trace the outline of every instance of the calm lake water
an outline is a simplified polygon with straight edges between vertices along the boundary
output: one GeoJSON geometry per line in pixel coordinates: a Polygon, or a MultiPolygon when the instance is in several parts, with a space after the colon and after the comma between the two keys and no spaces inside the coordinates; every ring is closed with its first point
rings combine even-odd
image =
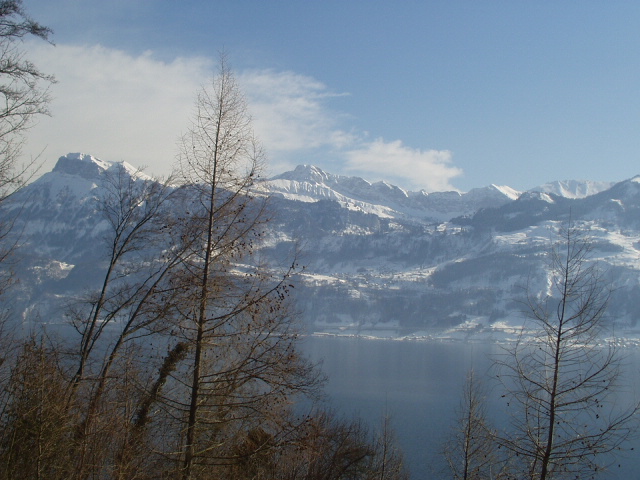
{"type": "MultiPolygon", "coordinates": [[[[397,440],[404,453],[413,480],[449,478],[441,454],[442,444],[454,420],[467,372],[473,368],[480,378],[486,376],[491,365],[491,355],[502,351],[500,346],[486,343],[448,343],[362,339],[339,337],[306,337],[302,347],[312,359],[323,363],[322,368],[329,378],[325,390],[330,398],[330,404],[337,412],[347,415],[357,415],[373,427],[379,426],[386,411],[390,416],[397,440]]],[[[620,460],[621,466],[601,477],[611,479],[640,479],[640,458],[634,458],[635,452],[640,452],[640,440],[634,451],[620,460]]],[[[637,392],[640,373],[640,349],[628,348],[621,351],[625,356],[626,391],[637,392]]],[[[503,407],[498,394],[488,404],[489,415],[500,421],[499,413],[503,407]]]]}

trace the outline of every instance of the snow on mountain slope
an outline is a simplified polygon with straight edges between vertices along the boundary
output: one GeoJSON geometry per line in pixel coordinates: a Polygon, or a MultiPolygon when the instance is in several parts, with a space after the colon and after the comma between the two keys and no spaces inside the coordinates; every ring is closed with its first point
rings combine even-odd
{"type": "MultiPolygon", "coordinates": [[[[388,331],[388,322],[393,322],[404,335],[441,335],[442,330],[455,331],[458,325],[474,325],[474,334],[498,335],[519,326],[523,320],[521,299],[527,285],[543,294],[547,291],[546,257],[554,231],[564,222],[570,221],[588,231],[594,241],[594,254],[603,267],[610,271],[615,300],[609,310],[621,330],[635,327],[640,300],[640,184],[635,179],[617,183],[610,189],[581,198],[569,198],[552,193],[531,191],[497,207],[479,209],[473,214],[436,225],[402,225],[394,229],[380,218],[374,223],[367,217],[348,215],[343,205],[319,202],[305,205],[283,204],[278,207],[287,212],[288,221],[278,225],[279,230],[290,232],[307,247],[305,257],[309,264],[300,293],[308,321],[323,331],[342,333],[375,334],[377,324],[388,331]],[[299,229],[302,214],[313,209],[317,224],[299,229]],[[346,234],[347,226],[361,225],[365,231],[365,219],[369,226],[369,235],[346,234]]],[[[490,193],[505,195],[493,185],[479,194],[482,199],[490,193]]]]}
{"type": "Polygon", "coordinates": [[[538,192],[551,193],[558,196],[572,199],[583,198],[611,188],[616,182],[611,182],[599,181],[601,182],[582,180],[565,180],[563,181],[553,181],[529,190],[531,192],[538,192]]]}
{"type": "MultiPolygon", "coordinates": [[[[80,201],[85,201],[99,185],[101,177],[107,172],[115,172],[116,168],[121,167],[131,176],[140,179],[149,180],[149,177],[125,162],[116,162],[104,161],[90,155],[79,153],[70,153],[59,158],[53,170],[43,175],[32,183],[28,190],[38,195],[41,202],[44,197],[53,202],[61,201],[69,197],[76,198],[80,201]]],[[[11,204],[16,208],[23,208],[23,201],[31,201],[24,198],[24,194],[19,194],[19,200],[11,204]]]]}
{"type": "Polygon", "coordinates": [[[445,221],[457,216],[474,213],[477,209],[496,207],[516,199],[520,193],[508,187],[501,187],[494,185],[484,188],[474,189],[466,194],[453,191],[428,193],[424,191],[411,192],[385,182],[370,183],[362,178],[328,174],[317,167],[309,165],[299,165],[294,171],[286,172],[265,182],[263,188],[286,199],[311,202],[323,199],[335,200],[343,207],[389,218],[411,219],[429,223],[445,221]]]}
{"type": "MultiPolygon", "coordinates": [[[[522,324],[520,300],[527,285],[542,295],[547,287],[546,254],[555,228],[568,219],[589,231],[593,241],[594,255],[610,276],[614,292],[609,311],[619,330],[636,327],[640,305],[640,177],[620,182],[603,191],[579,198],[582,187],[565,188],[563,195],[545,191],[531,191],[520,195],[510,188],[493,185],[468,192],[410,192],[384,182],[371,183],[360,178],[331,175],[316,167],[302,166],[258,185],[261,192],[271,193],[272,223],[261,252],[265,258],[283,258],[283,253],[302,245],[299,261],[306,267],[292,292],[310,331],[368,334],[395,329],[397,336],[429,336],[481,334],[492,336],[522,324]]],[[[13,208],[3,205],[4,212],[20,212],[16,225],[21,236],[20,262],[15,265],[20,280],[14,296],[16,307],[26,318],[62,319],[65,304],[95,286],[104,256],[103,222],[98,208],[104,191],[105,172],[121,167],[137,181],[149,181],[130,166],[107,162],[80,153],[62,156],[55,168],[17,194],[13,208]]]]}
{"type": "Polygon", "coordinates": [[[59,158],[53,170],[43,175],[16,195],[5,207],[9,211],[19,211],[22,218],[29,218],[25,225],[25,233],[54,235],[51,243],[58,242],[65,247],[88,234],[95,236],[101,231],[99,225],[87,226],[92,223],[88,217],[96,215],[97,202],[104,191],[101,184],[107,174],[116,175],[119,168],[126,175],[141,181],[150,181],[149,177],[127,163],[104,161],[90,155],[79,153],[71,153],[59,158]],[[67,235],[69,239],[57,238],[61,235],[67,235]]]}
{"type": "Polygon", "coordinates": [[[70,153],[60,157],[51,173],[57,173],[78,176],[90,180],[96,180],[105,172],[110,171],[114,171],[116,167],[121,166],[130,175],[137,178],[149,180],[149,176],[125,162],[121,162],[105,161],[84,153],[70,153]]]}
{"type": "Polygon", "coordinates": [[[100,214],[100,204],[106,193],[105,180],[119,178],[131,178],[136,182],[149,182],[148,177],[126,163],[103,161],[90,155],[75,153],[60,157],[54,169],[24,188],[2,205],[2,216],[15,216],[13,232],[18,245],[14,269],[19,280],[12,292],[12,302],[25,319],[42,318],[49,322],[58,322],[62,319],[64,307],[73,299],[85,294],[100,279],[100,269],[105,258],[105,230],[108,226],[107,220],[100,214]]]}

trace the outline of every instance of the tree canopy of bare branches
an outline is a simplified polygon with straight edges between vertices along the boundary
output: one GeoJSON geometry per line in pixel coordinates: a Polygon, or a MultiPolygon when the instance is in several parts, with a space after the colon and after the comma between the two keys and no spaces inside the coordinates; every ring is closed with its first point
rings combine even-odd
{"type": "MultiPolygon", "coordinates": [[[[318,411],[306,416],[295,410],[294,402],[301,397],[316,399],[323,377],[299,351],[297,317],[289,296],[297,266],[294,256],[286,266],[265,263],[259,254],[269,218],[266,197],[251,190],[264,156],[253,134],[244,98],[223,56],[219,73],[198,95],[192,126],[182,140],[178,176],[166,181],[153,180],[119,163],[99,172],[95,197],[104,254],[96,263],[97,285],[71,304],[66,316],[75,332],[60,340],[45,327],[28,339],[11,344],[19,359],[7,366],[0,377],[0,479],[18,478],[151,480],[160,479],[208,480],[216,478],[401,479],[408,478],[387,421],[380,436],[370,435],[360,422],[342,421],[318,411]]],[[[33,33],[46,38],[48,32],[31,23],[33,33]]],[[[0,2],[0,11],[11,2],[0,2]]]]}

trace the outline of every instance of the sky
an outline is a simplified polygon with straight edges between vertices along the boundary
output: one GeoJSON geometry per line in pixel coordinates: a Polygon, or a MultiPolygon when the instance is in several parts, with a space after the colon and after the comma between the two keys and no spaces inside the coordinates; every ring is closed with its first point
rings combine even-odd
{"type": "Polygon", "coordinates": [[[640,173],[640,2],[594,0],[317,0],[24,0],[23,5],[32,18],[52,28],[54,46],[33,39],[25,42],[26,57],[59,81],[52,88],[51,118],[42,118],[29,133],[25,155],[43,154],[45,172],[51,169],[58,157],[70,152],[86,152],[104,160],[125,161],[161,177],[169,174],[176,159],[178,138],[188,129],[197,92],[215,75],[220,52],[224,51],[248,101],[255,131],[268,154],[268,176],[293,169],[297,164],[313,164],[330,173],[387,181],[408,190],[467,190],[494,184],[525,190],[550,181],[572,179],[620,181],[640,173]]]}

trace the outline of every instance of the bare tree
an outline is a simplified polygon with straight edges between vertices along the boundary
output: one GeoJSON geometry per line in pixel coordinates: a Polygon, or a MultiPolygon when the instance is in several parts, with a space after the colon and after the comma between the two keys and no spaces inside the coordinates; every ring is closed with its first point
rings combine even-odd
{"type": "Polygon", "coordinates": [[[115,435],[109,438],[109,443],[115,446],[122,442],[130,425],[130,416],[120,415],[123,410],[137,408],[136,397],[132,384],[146,381],[131,379],[151,362],[143,348],[134,344],[138,337],[146,338],[163,328],[162,323],[171,304],[166,298],[168,272],[177,262],[177,257],[171,250],[171,225],[169,204],[174,189],[167,182],[162,182],[146,177],[139,171],[132,171],[122,164],[116,164],[102,174],[97,209],[108,227],[104,235],[106,250],[104,261],[104,274],[99,288],[74,305],[68,314],[78,334],[77,344],[70,343],[72,372],[67,391],[69,411],[74,411],[77,419],[73,441],[76,451],[75,475],[80,479],[114,462],[113,452],[103,449],[108,431],[115,435]],[[119,432],[115,427],[117,417],[120,421],[119,432]]]}
{"type": "MultiPolygon", "coordinates": [[[[2,418],[2,478],[14,478],[15,471],[30,472],[32,478],[57,478],[42,467],[45,457],[54,458],[57,454],[51,444],[57,434],[53,432],[57,426],[54,410],[60,405],[56,404],[61,377],[53,365],[48,364],[52,359],[42,345],[36,345],[30,340],[17,342],[8,326],[10,310],[5,296],[0,311],[0,411],[2,418]],[[36,425],[38,417],[46,409],[50,415],[42,419],[42,425],[36,425]],[[22,458],[22,454],[31,452],[37,447],[36,458],[22,458]]],[[[31,19],[23,9],[21,0],[1,0],[0,5],[0,124],[0,205],[6,205],[6,200],[30,180],[37,169],[37,158],[21,162],[21,152],[27,131],[39,116],[49,114],[48,106],[49,100],[48,88],[55,78],[42,72],[25,57],[21,42],[28,35],[48,41],[52,30],[31,19]]],[[[15,249],[19,235],[12,229],[21,208],[4,209],[0,213],[0,296],[13,284],[12,262],[10,258],[15,249]]]]}
{"type": "MultiPolygon", "coordinates": [[[[0,180],[0,204],[27,183],[37,171],[38,157],[22,161],[21,155],[26,133],[40,115],[49,115],[49,87],[55,80],[53,76],[43,73],[33,63],[26,59],[21,43],[26,36],[33,36],[48,41],[52,32],[49,28],[37,23],[28,16],[22,6],[22,0],[0,0],[0,100],[0,180]]],[[[21,208],[15,208],[11,214],[5,209],[0,216],[0,266],[0,293],[7,289],[12,281],[11,266],[8,261],[17,244],[16,235],[11,235],[16,217],[21,208]]]]}
{"type": "MultiPolygon", "coordinates": [[[[164,210],[173,191],[169,180],[164,182],[142,177],[140,171],[130,172],[123,164],[117,164],[102,175],[101,198],[98,202],[98,209],[109,226],[105,238],[107,249],[105,272],[99,289],[70,310],[69,315],[73,325],[80,335],[77,370],[72,381],[74,386],[83,378],[90,356],[105,333],[109,334],[109,341],[115,341],[112,354],[116,353],[124,339],[155,321],[158,314],[150,312],[149,305],[168,269],[176,260],[166,247],[170,224],[168,213],[164,210]],[[157,258],[158,250],[164,253],[161,258],[157,258]]],[[[109,371],[105,371],[102,376],[106,377],[109,371]]]]}
{"type": "Polygon", "coordinates": [[[188,227],[189,242],[195,246],[191,254],[185,256],[185,275],[192,278],[187,281],[196,285],[194,311],[186,313],[185,317],[195,320],[194,351],[187,423],[184,447],[184,479],[190,479],[194,456],[201,389],[204,380],[202,370],[206,347],[205,338],[207,332],[215,334],[228,322],[226,310],[212,322],[209,318],[211,306],[226,275],[220,275],[229,269],[232,257],[241,255],[246,243],[242,241],[255,228],[258,218],[254,217],[241,222],[247,212],[251,198],[248,191],[260,166],[263,156],[254,139],[245,101],[223,55],[219,74],[213,81],[210,89],[202,89],[199,93],[196,104],[197,111],[191,129],[182,140],[180,157],[181,169],[188,187],[195,190],[199,205],[195,205],[188,227]],[[216,282],[212,281],[216,274],[223,277],[216,282]]]}
{"type": "Polygon", "coordinates": [[[65,471],[69,458],[69,443],[74,420],[65,407],[65,393],[66,381],[58,354],[41,340],[30,338],[24,341],[11,371],[11,376],[5,387],[6,399],[0,412],[0,478],[5,479],[19,478],[46,479],[66,479],[65,471]]]}
{"type": "Polygon", "coordinates": [[[601,336],[604,326],[604,316],[609,296],[608,284],[590,258],[592,244],[582,231],[569,224],[558,232],[559,241],[553,246],[550,255],[549,293],[541,298],[530,294],[528,300],[529,317],[538,333],[532,336],[522,336],[498,363],[500,377],[507,391],[505,397],[513,414],[510,434],[498,437],[499,444],[516,456],[523,469],[517,477],[539,480],[554,478],[593,478],[602,470],[608,455],[621,448],[636,426],[634,416],[638,410],[637,404],[624,409],[614,397],[620,372],[620,358],[613,344],[601,345],[601,336]]]}
{"type": "Polygon", "coordinates": [[[397,445],[395,434],[391,424],[391,418],[386,414],[382,421],[381,431],[375,435],[374,442],[374,449],[375,453],[369,467],[371,473],[370,478],[377,480],[408,480],[409,476],[404,464],[404,457],[401,450],[397,445]]]}
{"type": "Polygon", "coordinates": [[[502,478],[502,468],[503,460],[498,457],[496,449],[497,445],[494,440],[495,433],[488,423],[485,406],[485,392],[472,369],[468,374],[465,384],[462,399],[457,414],[456,423],[444,447],[444,455],[454,480],[488,480],[502,478]]]}
{"type": "Polygon", "coordinates": [[[289,278],[295,265],[278,270],[261,262],[256,252],[266,228],[265,199],[250,189],[260,172],[263,154],[253,135],[245,100],[223,55],[220,70],[210,85],[199,92],[192,126],[182,140],[179,160],[185,204],[180,234],[176,236],[175,250],[180,252],[180,264],[169,276],[174,290],[176,310],[167,359],[175,359],[175,363],[164,363],[158,377],[169,373],[151,397],[163,404],[152,419],[144,420],[148,427],[174,425],[168,431],[158,432],[157,439],[167,435],[164,452],[180,464],[178,471],[183,479],[200,478],[216,466],[238,462],[234,445],[245,440],[247,432],[259,427],[269,435],[276,436],[282,431],[291,397],[299,393],[313,390],[316,382],[312,367],[295,349],[297,333],[295,318],[288,305],[289,278]]]}
{"type": "Polygon", "coordinates": [[[388,417],[384,418],[380,432],[372,434],[369,428],[359,419],[345,419],[336,417],[334,413],[321,410],[313,413],[302,423],[295,430],[287,441],[272,452],[260,463],[247,472],[246,465],[241,465],[244,475],[230,478],[279,478],[285,480],[337,480],[342,479],[365,480],[407,480],[410,476],[404,467],[402,455],[396,444],[388,417]]]}
{"type": "Polygon", "coordinates": [[[48,88],[55,78],[42,72],[26,58],[20,44],[23,38],[30,35],[49,41],[51,30],[31,19],[23,9],[21,0],[0,0],[0,96],[3,100],[0,110],[0,202],[23,185],[30,177],[35,160],[31,160],[21,165],[20,157],[24,139],[24,133],[31,127],[38,116],[49,114],[48,106],[50,98],[48,88]]]}

